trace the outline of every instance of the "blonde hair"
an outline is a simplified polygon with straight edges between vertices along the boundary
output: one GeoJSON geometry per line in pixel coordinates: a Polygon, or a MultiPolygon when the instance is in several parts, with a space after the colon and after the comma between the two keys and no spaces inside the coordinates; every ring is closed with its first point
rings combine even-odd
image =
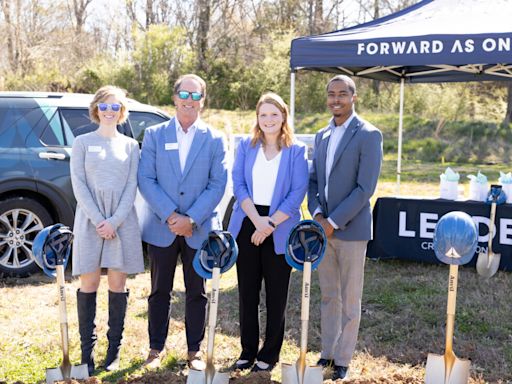
{"type": "Polygon", "coordinates": [[[278,140],[278,146],[280,150],[283,147],[289,147],[293,144],[294,138],[294,133],[289,121],[288,107],[282,98],[274,92],[269,92],[262,95],[258,101],[256,107],[256,122],[252,129],[252,134],[251,145],[255,146],[258,141],[261,141],[264,146],[266,144],[263,131],[260,128],[258,118],[260,107],[264,104],[270,104],[279,109],[283,116],[283,122],[278,140]]]}
{"type": "Polygon", "coordinates": [[[114,96],[118,99],[121,106],[119,118],[117,123],[120,124],[124,123],[127,119],[129,114],[127,107],[126,91],[118,87],[110,85],[106,85],[97,90],[91,103],[89,107],[89,115],[91,120],[99,125],[100,122],[97,105],[102,102],[106,100],[110,96],[114,96]]]}

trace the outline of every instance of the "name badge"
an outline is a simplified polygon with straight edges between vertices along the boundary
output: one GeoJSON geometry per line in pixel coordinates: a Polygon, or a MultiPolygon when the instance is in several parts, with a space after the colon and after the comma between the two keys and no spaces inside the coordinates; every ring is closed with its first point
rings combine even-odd
{"type": "Polygon", "coordinates": [[[329,130],[325,131],[322,137],[322,141],[323,140],[327,138],[331,135],[331,129],[327,129],[329,130]]]}
{"type": "Polygon", "coordinates": [[[174,143],[165,143],[165,148],[166,152],[168,150],[178,150],[178,143],[176,142],[174,143]]]}
{"type": "Polygon", "coordinates": [[[102,151],[102,147],[100,146],[88,146],[88,152],[97,153],[98,153],[102,151]]]}

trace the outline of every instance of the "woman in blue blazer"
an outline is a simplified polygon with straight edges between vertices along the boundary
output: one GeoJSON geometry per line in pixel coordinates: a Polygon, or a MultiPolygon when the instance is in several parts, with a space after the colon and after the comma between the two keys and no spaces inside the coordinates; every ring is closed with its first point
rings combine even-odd
{"type": "Polygon", "coordinates": [[[252,367],[252,371],[271,370],[278,361],[284,336],[285,314],[291,268],[286,262],[284,256],[287,237],[291,228],[300,220],[300,206],[305,196],[308,185],[308,175],[307,150],[305,144],[295,141],[292,128],[288,123],[288,109],[281,97],[273,93],[267,93],[260,98],[256,107],[257,122],[253,128],[251,137],[243,140],[238,147],[232,173],[234,193],[236,199],[229,225],[229,230],[236,239],[239,249],[237,268],[240,313],[241,355],[235,365],[237,369],[247,369],[252,367]],[[259,301],[262,282],[265,280],[267,319],[264,343],[259,350],[259,301]]]}

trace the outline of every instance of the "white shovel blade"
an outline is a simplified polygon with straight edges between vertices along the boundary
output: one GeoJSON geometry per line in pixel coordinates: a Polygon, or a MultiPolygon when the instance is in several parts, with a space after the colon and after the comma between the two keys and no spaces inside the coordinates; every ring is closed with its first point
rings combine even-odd
{"type": "MultiPolygon", "coordinates": [[[[85,379],[89,378],[88,369],[87,364],[83,364],[76,366],[71,366],[69,378],[77,379],[85,379]]],[[[55,368],[47,369],[46,374],[46,384],[52,384],[56,381],[60,381],[64,380],[68,378],[64,377],[61,367],[55,368]]]]}
{"type": "Polygon", "coordinates": [[[323,384],[323,368],[319,366],[307,367],[305,369],[304,377],[302,383],[298,375],[297,365],[293,365],[284,363],[281,365],[282,377],[282,384],[323,384]]]}
{"type": "Polygon", "coordinates": [[[480,253],[477,259],[476,268],[479,275],[485,278],[489,278],[493,276],[498,270],[500,264],[501,254],[495,254],[495,253],[487,255],[486,253],[480,253]]]}
{"type": "Polygon", "coordinates": [[[89,378],[88,368],[87,364],[82,364],[80,365],[72,366],[70,376],[75,379],[84,379],[89,378]]]}
{"type": "Polygon", "coordinates": [[[470,361],[456,358],[447,382],[445,379],[445,360],[443,355],[432,354],[428,354],[426,369],[425,384],[467,384],[469,380],[470,361]]]}
{"type": "Polygon", "coordinates": [[[60,368],[53,368],[51,369],[47,369],[46,372],[46,384],[54,384],[55,381],[60,381],[64,380],[64,378],[62,372],[60,368]]]}
{"type": "Polygon", "coordinates": [[[230,375],[231,374],[227,373],[215,372],[213,379],[211,383],[207,383],[206,375],[205,371],[200,371],[192,369],[189,369],[187,380],[186,384],[228,384],[230,375]]]}

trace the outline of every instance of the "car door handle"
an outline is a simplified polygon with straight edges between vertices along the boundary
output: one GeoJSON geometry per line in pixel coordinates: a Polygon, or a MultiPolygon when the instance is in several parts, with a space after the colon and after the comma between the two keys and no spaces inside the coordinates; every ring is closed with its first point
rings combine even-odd
{"type": "Polygon", "coordinates": [[[48,160],[52,159],[59,160],[63,160],[66,158],[65,154],[60,153],[48,152],[40,152],[39,154],[39,158],[44,159],[48,159],[48,160]]]}

